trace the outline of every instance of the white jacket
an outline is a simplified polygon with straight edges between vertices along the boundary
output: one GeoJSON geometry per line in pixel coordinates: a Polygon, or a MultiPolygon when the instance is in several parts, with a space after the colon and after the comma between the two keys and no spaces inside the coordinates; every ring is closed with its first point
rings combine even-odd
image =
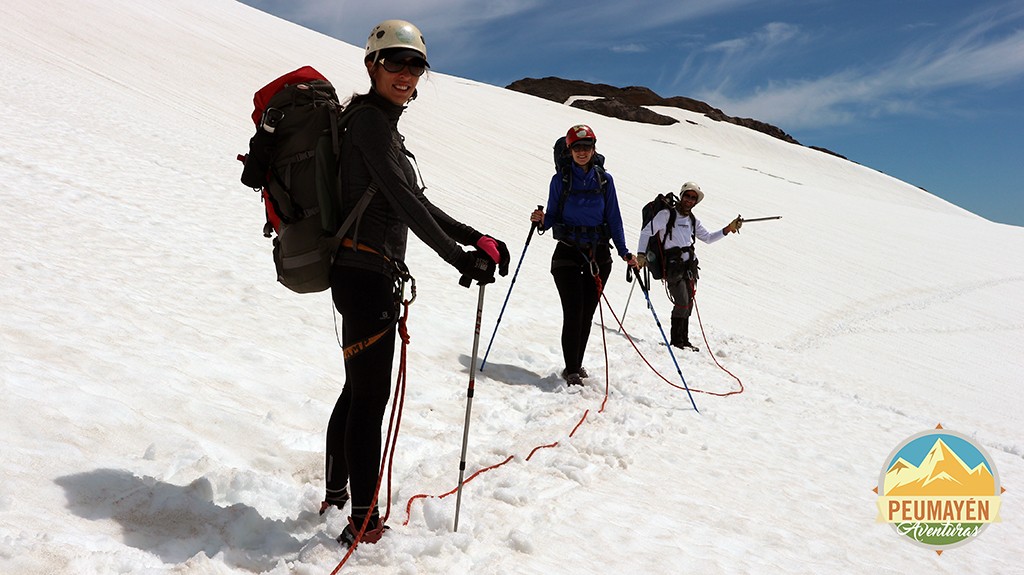
{"type": "MultiPolygon", "coordinates": [[[[722,239],[725,235],[722,229],[711,232],[707,231],[700,221],[695,216],[696,230],[691,230],[691,219],[689,215],[681,215],[677,211],[671,237],[666,239],[666,230],[671,210],[665,209],[657,213],[648,224],[641,231],[637,253],[645,253],[650,238],[656,235],[663,239],[663,249],[667,250],[674,247],[687,248],[693,244],[692,238],[695,237],[709,244],[722,239]]],[[[684,261],[689,259],[689,253],[684,253],[684,261]]]]}

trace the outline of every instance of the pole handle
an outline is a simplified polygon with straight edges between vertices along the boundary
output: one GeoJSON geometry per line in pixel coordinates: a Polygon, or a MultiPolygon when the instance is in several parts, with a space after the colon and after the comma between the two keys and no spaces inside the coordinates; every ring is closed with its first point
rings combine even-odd
{"type": "MultiPolygon", "coordinates": [[[[538,235],[543,235],[544,231],[541,227],[541,222],[532,222],[531,235],[533,230],[537,230],[538,235]]],[[[537,210],[543,210],[544,206],[539,204],[537,206],[537,210]]]]}

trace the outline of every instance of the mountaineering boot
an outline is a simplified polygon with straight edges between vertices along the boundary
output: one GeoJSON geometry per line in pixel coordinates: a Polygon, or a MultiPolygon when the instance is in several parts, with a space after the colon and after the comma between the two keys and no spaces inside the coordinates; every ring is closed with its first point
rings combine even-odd
{"type": "Polygon", "coordinates": [[[569,372],[567,368],[562,370],[561,376],[566,382],[567,386],[579,385],[581,386],[583,385],[580,373],[576,372],[569,372]]]}
{"type": "Polygon", "coordinates": [[[671,317],[671,329],[670,342],[672,346],[683,348],[687,342],[687,318],[671,317]]]}
{"type": "Polygon", "coordinates": [[[688,341],[688,318],[681,318],[673,317],[671,320],[671,345],[680,349],[686,349],[694,351],[699,351],[699,349],[688,341]]]}
{"type": "Polygon", "coordinates": [[[350,497],[346,488],[342,488],[341,490],[337,490],[328,494],[324,501],[323,500],[319,511],[319,515],[324,515],[329,508],[333,506],[340,510],[344,508],[350,497]]]}
{"type": "MultiPolygon", "coordinates": [[[[390,529],[390,527],[382,523],[377,515],[370,516],[370,518],[365,531],[359,541],[361,543],[375,543],[379,541],[383,535],[385,531],[390,529]]],[[[363,524],[365,518],[349,516],[347,524],[340,535],[337,537],[337,541],[347,547],[351,547],[354,543],[357,535],[363,524]]]]}

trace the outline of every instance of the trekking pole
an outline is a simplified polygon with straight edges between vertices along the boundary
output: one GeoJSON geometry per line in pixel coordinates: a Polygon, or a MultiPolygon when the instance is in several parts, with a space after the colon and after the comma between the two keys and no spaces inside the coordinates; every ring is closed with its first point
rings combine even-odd
{"type": "Polygon", "coordinates": [[[744,223],[764,221],[781,219],[782,216],[771,216],[769,217],[749,218],[745,218],[739,217],[740,221],[744,223]]]}
{"type": "Polygon", "coordinates": [[[647,280],[647,285],[641,282],[641,288],[644,294],[648,307],[651,311],[657,326],[661,334],[663,340],[668,350],[677,372],[681,380],[695,411],[700,414],[692,395],[673,352],[671,344],[667,337],[658,317],[649,295],[649,284],[650,278],[649,274],[645,273],[647,280]]]}
{"type": "Polygon", "coordinates": [[[485,285],[480,283],[476,315],[472,358],[470,366],[470,374],[467,395],[467,404],[461,455],[457,498],[453,530],[457,532],[459,519],[466,464],[469,428],[474,391],[476,366],[485,289],[485,285]]]}
{"type": "Polygon", "coordinates": [[[627,265],[626,276],[626,281],[631,283],[632,286],[628,296],[626,304],[624,308],[621,321],[619,323],[618,333],[622,333],[623,326],[631,299],[637,283],[641,282],[638,276],[636,282],[633,282],[633,277],[631,272],[632,268],[627,265]]]}
{"type": "MultiPolygon", "coordinates": [[[[480,366],[480,371],[483,371],[492,345],[499,326],[516,280],[534,231],[539,228],[539,222],[533,222],[523,248],[522,253],[510,283],[507,294],[501,309],[497,318],[496,323],[480,366]]],[[[537,205],[537,209],[543,209],[543,206],[537,205]]]]}

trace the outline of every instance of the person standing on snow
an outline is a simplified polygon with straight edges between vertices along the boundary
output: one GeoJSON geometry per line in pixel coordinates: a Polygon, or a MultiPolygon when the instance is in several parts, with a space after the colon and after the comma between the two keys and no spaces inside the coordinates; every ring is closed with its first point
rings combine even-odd
{"type": "Polygon", "coordinates": [[[638,267],[643,268],[647,263],[646,253],[650,239],[656,235],[660,240],[663,252],[659,255],[664,263],[664,278],[673,307],[671,317],[671,346],[698,351],[688,340],[688,323],[693,305],[693,297],[698,276],[698,262],[694,250],[694,240],[699,239],[708,244],[718,241],[730,233],[738,233],[743,221],[738,217],[721,230],[708,232],[692,212],[693,207],[704,199],[704,194],[696,182],[687,182],[681,187],[679,200],[673,210],[664,209],[657,213],[641,231],[637,259],[638,267]]]}
{"type": "Polygon", "coordinates": [[[556,172],[550,182],[546,212],[539,208],[531,214],[531,221],[538,224],[541,231],[553,228],[553,236],[558,242],[552,256],[551,271],[561,302],[563,317],[561,343],[565,367],[561,374],[569,386],[582,385],[582,379],[588,375],[582,364],[591,329],[592,319],[599,301],[601,291],[611,272],[612,258],[608,241],[613,240],[619,256],[631,266],[636,266],[636,260],[627,250],[614,182],[611,175],[595,162],[596,136],[588,125],[576,125],[568,130],[565,142],[572,159],[567,174],[556,172]]]}
{"type": "Polygon", "coordinates": [[[326,495],[320,514],[332,506],[342,509],[351,496],[351,515],[338,540],[350,546],[366,523],[360,542],[376,543],[384,533],[375,498],[380,467],[382,422],[390,394],[392,365],[408,231],[412,232],[464,276],[481,284],[493,282],[496,262],[505,276],[510,258],[504,243],[459,222],[431,203],[424,194],[397,125],[406,104],[415,98],[418,81],[429,66],[422,34],[414,24],[400,20],[387,20],[374,27],[367,41],[364,62],[371,82],[370,92],[353,97],[346,107],[354,108],[341,152],[342,216],[346,216],[369,189],[374,194],[356,224],[343,240],[336,257],[330,280],[333,301],[342,318],[342,341],[345,352],[345,384],[332,414],[326,431],[326,495]],[[460,245],[477,247],[465,252],[460,245]]]}

